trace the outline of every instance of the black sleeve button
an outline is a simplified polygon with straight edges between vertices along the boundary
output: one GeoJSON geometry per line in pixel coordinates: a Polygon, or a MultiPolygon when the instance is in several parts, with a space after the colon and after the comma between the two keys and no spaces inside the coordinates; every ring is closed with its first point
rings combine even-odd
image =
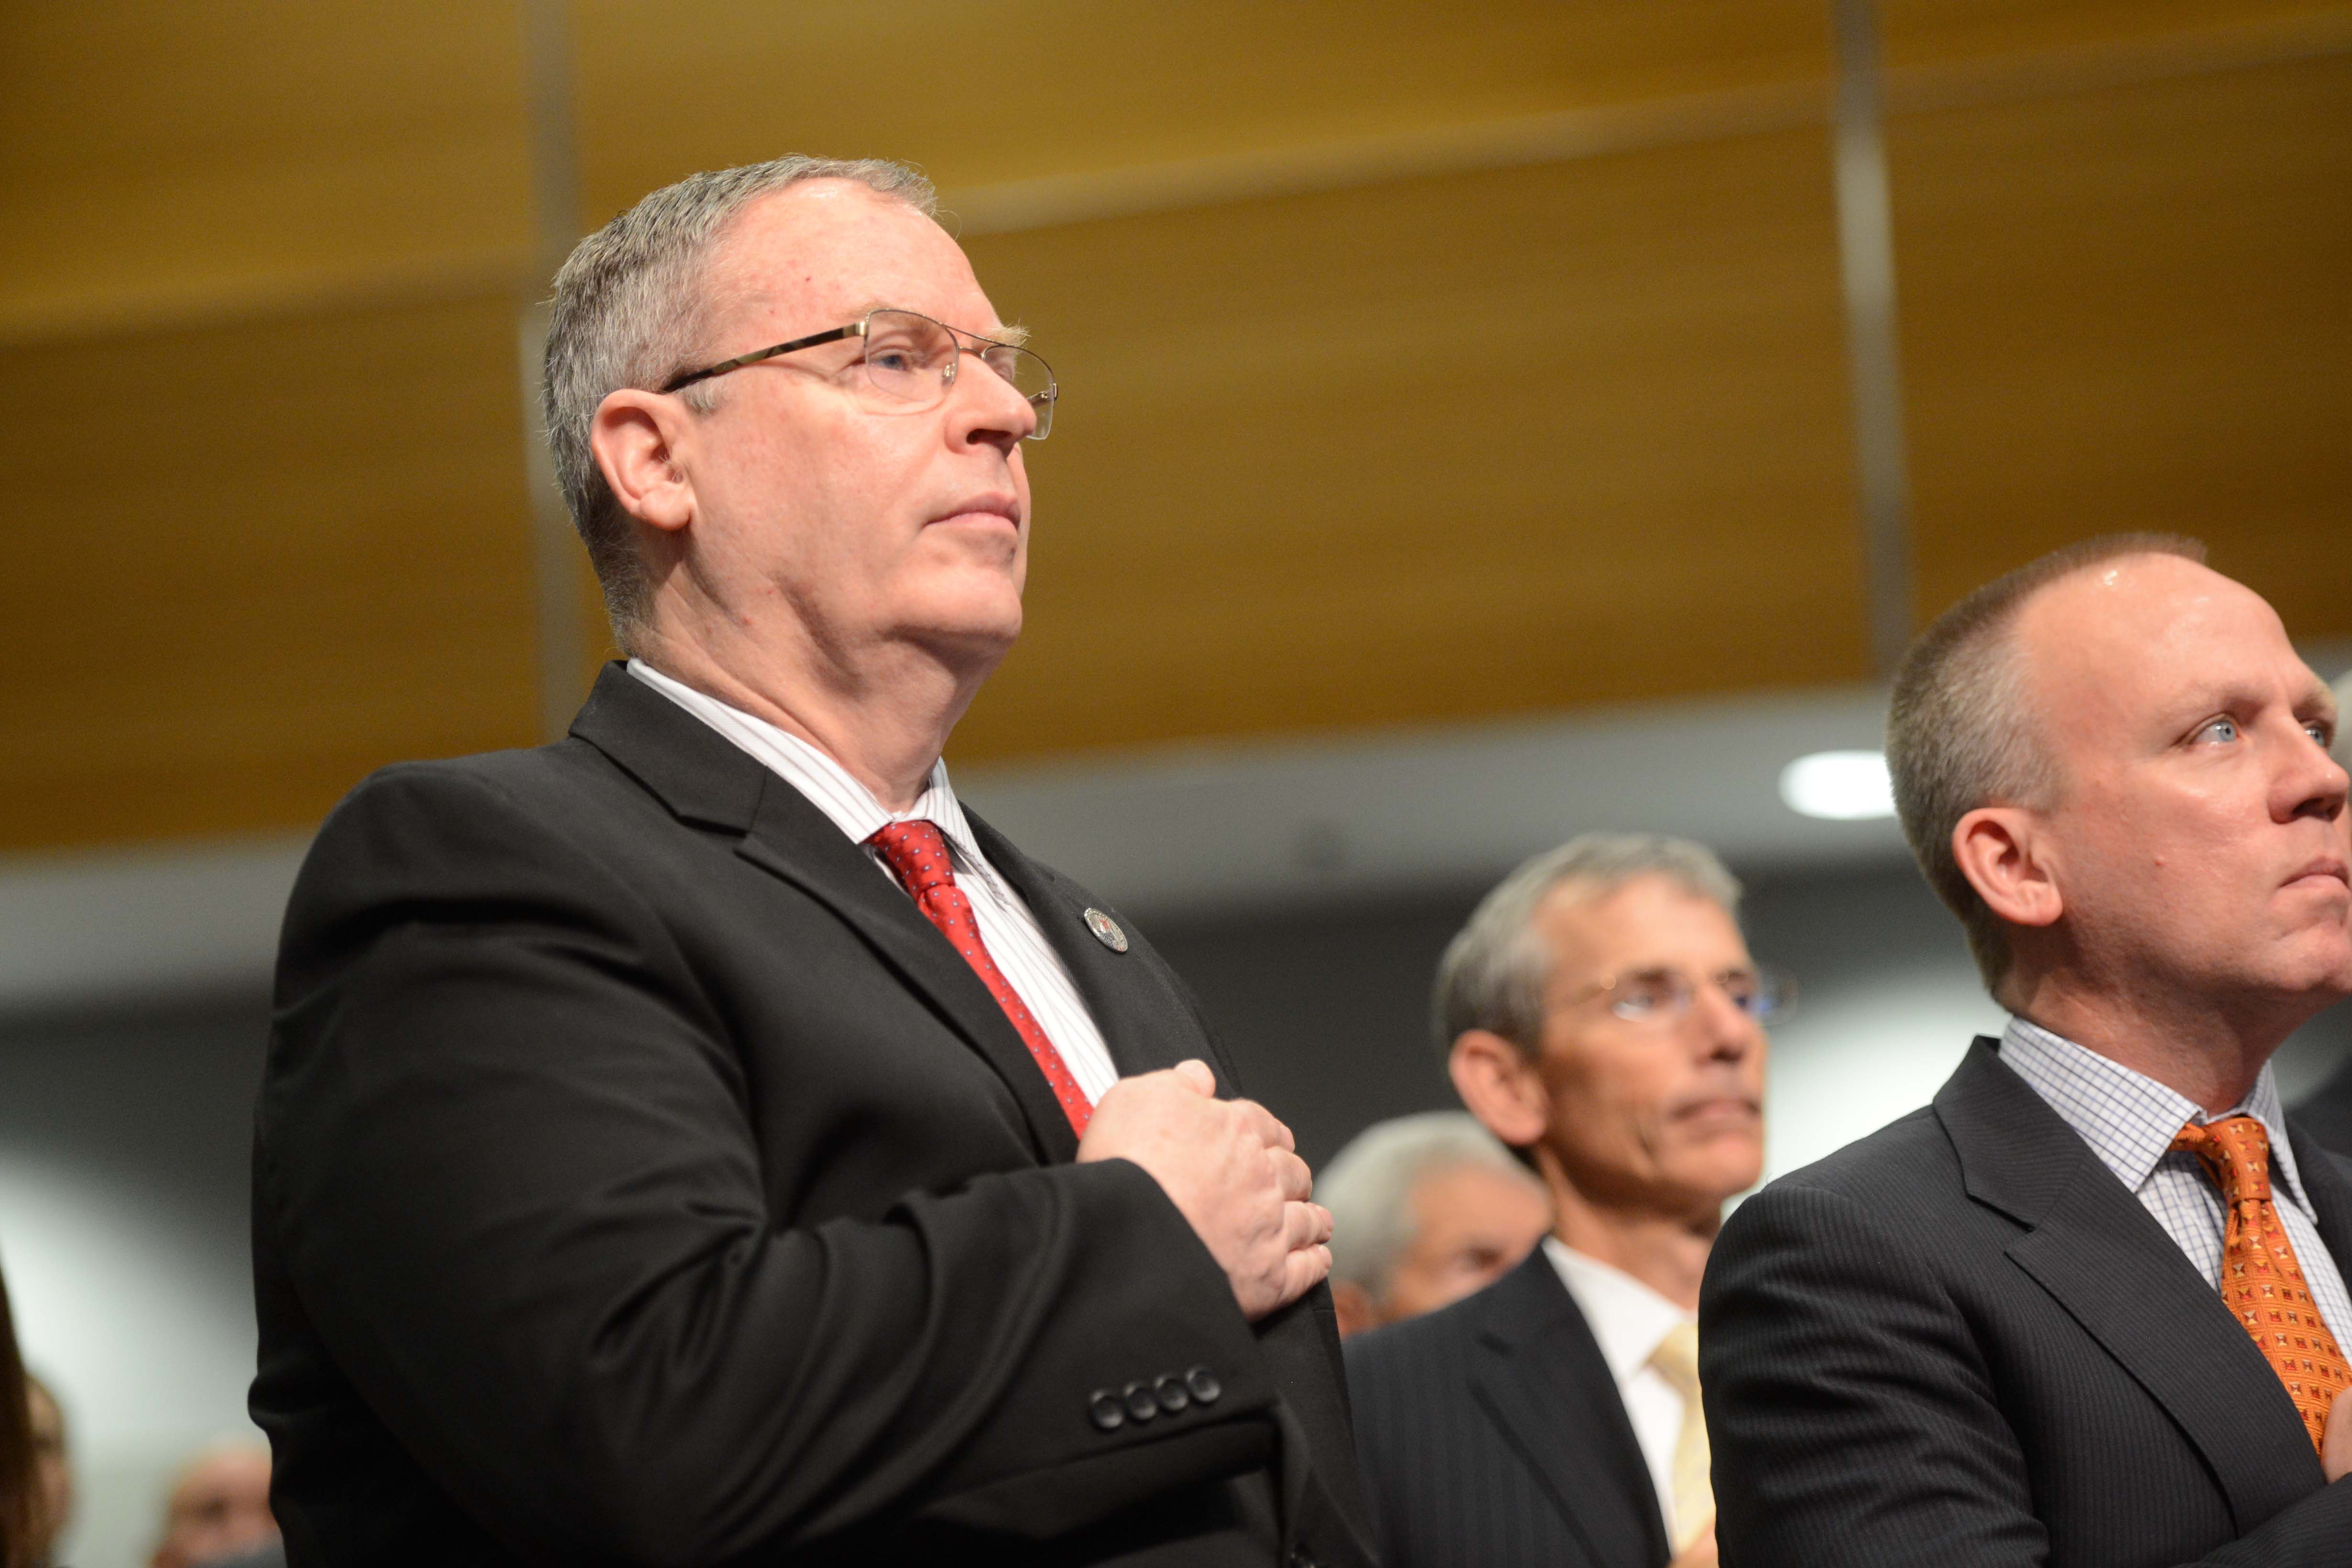
{"type": "Polygon", "coordinates": [[[1193,1400],[1204,1405],[1214,1404],[1223,1394],[1222,1384],[1206,1366],[1196,1366],[1184,1373],[1184,1382],[1193,1400]]]}
{"type": "Polygon", "coordinates": [[[1126,1413],[1119,1396],[1108,1389],[1098,1389],[1089,1396],[1089,1414],[1095,1425],[1104,1432],[1115,1431],[1125,1424],[1126,1413]]]}
{"type": "Polygon", "coordinates": [[[1163,1374],[1154,1382],[1153,1392],[1160,1408],[1170,1415],[1180,1414],[1191,1405],[1192,1398],[1183,1382],[1173,1374],[1163,1374]]]}
{"type": "Polygon", "coordinates": [[[1159,1415],[1159,1405],[1150,1388],[1141,1382],[1128,1384],[1123,1391],[1124,1405],[1127,1415],[1139,1424],[1151,1420],[1159,1415]]]}

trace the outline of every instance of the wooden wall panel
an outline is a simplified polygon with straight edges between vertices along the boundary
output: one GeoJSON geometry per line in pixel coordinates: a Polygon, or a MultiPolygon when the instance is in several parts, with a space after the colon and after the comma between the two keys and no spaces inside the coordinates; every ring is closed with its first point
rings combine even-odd
{"type": "Polygon", "coordinates": [[[1521,171],[986,238],[971,247],[999,310],[1028,321],[1069,387],[1052,440],[1033,451],[1038,505],[1028,633],[958,733],[958,755],[998,755],[1198,735],[1341,728],[1549,710],[1597,701],[1853,679],[1865,674],[1828,171],[1817,134],[1795,133],[1521,171]]]}
{"type": "Polygon", "coordinates": [[[2070,539],[2122,529],[2168,529],[2206,537],[2217,565],[2271,596],[2298,637],[2352,633],[2352,58],[2336,58],[1904,119],[1892,126],[1891,146],[1916,509],[1920,614],[1929,616],[1983,580],[2070,539]]]}
{"type": "Polygon", "coordinates": [[[231,317],[319,300],[374,299],[520,276],[531,237],[520,18],[510,5],[422,6],[359,0],[312,5],[280,0],[211,0],[184,6],[148,0],[77,0],[77,4],[0,6],[0,342],[231,317]]]}
{"type": "MultiPolygon", "coordinates": [[[[976,4],[971,0],[577,0],[577,117],[590,220],[689,170],[800,149],[894,154],[925,164],[950,196],[1055,184],[1054,226],[975,236],[971,248],[1003,310],[1026,318],[1070,386],[1059,434],[1034,454],[1041,505],[1030,635],[959,734],[959,756],[1016,757],[1172,739],[1400,724],[1858,677],[1864,657],[1824,127],[1830,23],[1824,0],[1518,0],[1442,12],[1409,0],[976,4]],[[1349,150],[1669,103],[1663,143],[1445,178],[1400,177],[1412,159],[1348,168],[1349,150]],[[1312,177],[1223,186],[1165,211],[1118,194],[1307,149],[1312,177]]],[[[4,603],[33,667],[0,703],[0,848],[304,825],[374,763],[530,738],[534,612],[511,341],[533,237],[520,8],[98,0],[0,11],[0,410],[37,461],[0,515],[20,563],[4,603]]],[[[1920,612],[2042,548],[2105,527],[2200,531],[2306,636],[2352,632],[2347,240],[2352,238],[2352,7],[2267,0],[1885,0],[1920,612]]]]}
{"type": "Polygon", "coordinates": [[[1825,75],[1829,33],[1818,0],[1513,0],[1440,9],[1418,0],[1036,0],[1016,6],[957,0],[684,0],[655,9],[634,0],[583,0],[577,5],[583,147],[590,219],[599,223],[647,191],[692,171],[801,152],[915,161],[949,189],[1528,115],[1575,106],[1711,92],[1825,75]]]}
{"type": "Polygon", "coordinates": [[[1885,62],[1897,73],[2040,56],[2095,69],[2098,57],[2138,53],[2149,47],[2228,49],[2253,36],[2286,32],[2347,16],[2342,0],[1878,0],[1885,62]]]}
{"type": "Polygon", "coordinates": [[[496,299],[0,352],[0,418],[21,457],[10,495],[7,605],[15,667],[0,695],[0,848],[295,826],[313,822],[368,769],[403,757],[482,750],[531,740],[531,592],[510,302],[496,299]]]}

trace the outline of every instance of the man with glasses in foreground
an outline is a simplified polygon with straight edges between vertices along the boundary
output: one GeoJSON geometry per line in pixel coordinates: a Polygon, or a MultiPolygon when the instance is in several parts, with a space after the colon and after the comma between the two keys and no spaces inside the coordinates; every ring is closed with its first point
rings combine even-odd
{"type": "Polygon", "coordinates": [[[1716,1562],[1706,1437],[1696,1378],[1696,1315],[1700,1280],[1727,1199],[1759,1179],[1767,1022],[1790,1005],[1791,988],[1753,963],[1734,916],[1740,889],[1711,851],[1687,841],[1648,836],[1590,835],[1528,860],[1487,896],[1445,953],[1437,980],[1436,1026],[1455,1089],[1476,1119],[1532,1165],[1552,1194],[1554,1231],[1522,1265],[1484,1291],[1433,1313],[1349,1340],[1348,1367],[1375,1533],[1387,1568],[1454,1568],[1537,1562],[1588,1568],[1703,1568],[1716,1562]]]}
{"type": "Polygon", "coordinates": [[[1127,922],[960,807],[940,759],[950,731],[1019,632],[1032,503],[1021,449],[1048,431],[1057,388],[983,294],[917,174],[890,164],[791,159],[684,180],[583,241],[557,279],[548,358],[548,421],[558,472],[629,660],[606,668],[566,741],[537,750],[392,768],[363,783],[321,830],[289,909],[256,1151],[256,1244],[261,1349],[252,1408],[278,1448],[277,1507],[291,1563],[1368,1563],[1328,1290],[1328,1223],[1281,1122],[1241,1100],[1187,990],[1127,922]]]}

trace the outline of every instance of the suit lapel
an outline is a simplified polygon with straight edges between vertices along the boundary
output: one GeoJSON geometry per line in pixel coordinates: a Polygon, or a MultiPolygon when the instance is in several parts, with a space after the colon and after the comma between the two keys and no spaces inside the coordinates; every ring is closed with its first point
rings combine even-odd
{"type": "Polygon", "coordinates": [[[1475,1300],[1485,1321],[1476,1328],[1471,1376],[1475,1396],[1528,1464],[1572,1532],[1583,1540],[1593,1563],[1665,1563],[1668,1554],[1663,1511],[1616,1384],[1591,1330],[1541,1247],[1475,1300]]]}
{"type": "Polygon", "coordinates": [[[2299,1118],[2289,1117],[2289,1132],[2295,1156],[2297,1173],[2315,1210],[2318,1231],[2339,1271],[2352,1284],[2352,1178],[2347,1178],[2344,1162],[2303,1131],[2299,1118]]]}
{"type": "Polygon", "coordinates": [[[1120,953],[1105,945],[1087,925],[1085,895],[1075,885],[1027,857],[966,805],[965,816],[989,861],[1026,902],[1095,1018],[1116,1068],[1123,1077],[1165,1068],[1188,1057],[1202,1057],[1204,1047],[1188,1018],[1134,946],[1120,953]]]}
{"type": "Polygon", "coordinates": [[[2323,1483],[2317,1459],[2283,1385],[2250,1337],[2167,1233],[2054,1110],[1999,1060],[1991,1040],[1980,1039],[1934,1104],[1959,1155],[1969,1193],[2030,1228],[2006,1249],[2011,1259],[2053,1298],[2162,1407],[2205,1458],[2242,1528],[2249,1528],[2323,1483]]]}
{"type": "Polygon", "coordinates": [[[948,941],[837,826],[795,788],[688,712],[614,664],[607,667],[573,727],[573,734],[595,746],[659,796],[680,817],[739,833],[738,856],[815,899],[859,933],[895,973],[995,1069],[1021,1109],[1041,1162],[1066,1162],[1076,1155],[1076,1135],[1023,1040],[982,983],[948,941]]]}

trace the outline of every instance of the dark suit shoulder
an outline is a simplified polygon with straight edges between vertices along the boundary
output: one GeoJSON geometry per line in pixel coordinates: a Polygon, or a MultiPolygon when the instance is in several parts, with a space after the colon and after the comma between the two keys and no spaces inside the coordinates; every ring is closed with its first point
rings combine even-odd
{"type": "Polygon", "coordinates": [[[289,898],[280,952],[280,984],[305,973],[328,952],[347,950],[388,924],[416,917],[450,921],[574,908],[591,912],[597,925],[631,902],[632,865],[662,808],[591,749],[574,741],[553,746],[387,766],[365,777],[331,813],[312,842],[289,898]]]}
{"type": "Polygon", "coordinates": [[[1875,1201],[1885,1198],[1889,1182],[1914,1183],[1924,1177],[1947,1177],[1957,1186],[1961,1168],[1950,1141],[1931,1108],[1923,1107],[1819,1160],[1775,1179],[1765,1191],[1784,1185],[1806,1187],[1875,1201]]]}
{"type": "Polygon", "coordinates": [[[1459,1364],[1491,1313],[1490,1287],[1435,1310],[1354,1335],[1343,1346],[1350,1384],[1357,1390],[1404,1375],[1419,1375],[1438,1363],[1459,1364]]]}
{"type": "Polygon", "coordinates": [[[2325,1083],[2294,1108],[2293,1117],[2302,1131],[2336,1155],[2352,1155],[2352,1058],[2348,1058],[2325,1083]]]}
{"type": "Polygon", "coordinates": [[[539,816],[564,807],[578,808],[598,801],[609,810],[638,798],[652,805],[656,800],[622,768],[593,746],[574,738],[545,745],[393,763],[368,774],[346,795],[326,820],[330,828],[342,819],[425,805],[461,812],[505,806],[539,816]]]}

